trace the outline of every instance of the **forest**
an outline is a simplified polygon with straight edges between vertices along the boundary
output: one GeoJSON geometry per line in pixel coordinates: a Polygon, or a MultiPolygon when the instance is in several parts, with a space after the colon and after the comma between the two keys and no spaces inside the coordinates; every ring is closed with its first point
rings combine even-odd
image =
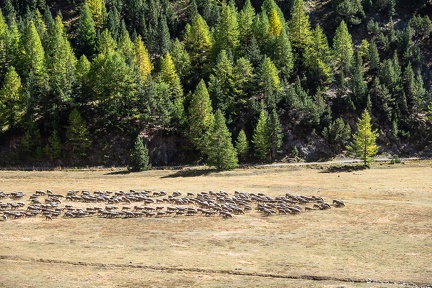
{"type": "Polygon", "coordinates": [[[228,0],[86,0],[3,0],[0,7],[0,166],[126,166],[139,139],[153,166],[204,164],[224,169],[234,168],[240,163],[268,163],[303,159],[307,161],[324,161],[346,152],[356,130],[360,116],[367,110],[377,135],[378,153],[405,156],[432,156],[432,82],[431,63],[432,1],[384,0],[228,0]]]}

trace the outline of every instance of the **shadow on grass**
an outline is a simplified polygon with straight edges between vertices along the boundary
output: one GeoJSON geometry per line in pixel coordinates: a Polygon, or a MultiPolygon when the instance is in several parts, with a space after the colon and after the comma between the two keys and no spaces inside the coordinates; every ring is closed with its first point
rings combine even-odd
{"type": "Polygon", "coordinates": [[[207,175],[214,172],[218,172],[218,170],[214,169],[184,169],[180,170],[175,172],[175,173],[165,176],[161,177],[162,179],[164,178],[168,178],[187,177],[197,177],[205,175],[207,175]]]}
{"type": "Polygon", "coordinates": [[[103,174],[106,175],[126,175],[134,172],[127,170],[122,170],[120,171],[114,171],[103,174]]]}
{"type": "Polygon", "coordinates": [[[356,166],[348,165],[343,165],[341,166],[331,166],[321,171],[320,173],[336,173],[347,172],[360,171],[368,169],[368,167],[363,165],[354,165],[356,166]]]}

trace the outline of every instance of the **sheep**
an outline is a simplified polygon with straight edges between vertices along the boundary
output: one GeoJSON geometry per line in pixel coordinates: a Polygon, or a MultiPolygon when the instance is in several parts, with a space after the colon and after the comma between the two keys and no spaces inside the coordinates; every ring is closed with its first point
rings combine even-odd
{"type": "Polygon", "coordinates": [[[3,221],[7,221],[8,219],[7,215],[5,214],[2,215],[3,221]]]}

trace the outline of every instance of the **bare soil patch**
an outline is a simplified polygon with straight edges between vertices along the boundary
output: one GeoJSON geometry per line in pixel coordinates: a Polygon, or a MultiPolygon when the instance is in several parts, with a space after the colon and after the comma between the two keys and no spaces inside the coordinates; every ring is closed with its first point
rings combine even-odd
{"type": "MultiPolygon", "coordinates": [[[[276,215],[264,217],[255,210],[232,218],[193,216],[127,219],[84,218],[47,221],[43,217],[0,221],[0,262],[3,268],[0,272],[0,287],[56,287],[60,286],[93,287],[164,287],[168,286],[219,287],[284,287],[288,286],[309,287],[364,287],[369,280],[367,286],[378,287],[432,284],[432,174],[432,162],[421,161],[398,165],[377,164],[368,170],[339,171],[335,169],[329,173],[319,167],[278,167],[262,169],[251,168],[225,172],[194,173],[177,170],[160,170],[130,174],[110,173],[111,171],[68,171],[34,172],[0,171],[0,192],[22,191],[28,195],[39,189],[65,194],[70,189],[125,191],[132,189],[141,189],[190,192],[217,191],[223,190],[233,195],[234,191],[261,193],[274,196],[290,194],[322,196],[325,200],[343,199],[347,207],[322,211],[303,212],[297,215],[276,215]]],[[[95,205],[74,202],[74,206],[95,205]]],[[[2,202],[13,201],[2,198],[2,202]]],[[[23,200],[28,205],[28,197],[23,200]]]]}

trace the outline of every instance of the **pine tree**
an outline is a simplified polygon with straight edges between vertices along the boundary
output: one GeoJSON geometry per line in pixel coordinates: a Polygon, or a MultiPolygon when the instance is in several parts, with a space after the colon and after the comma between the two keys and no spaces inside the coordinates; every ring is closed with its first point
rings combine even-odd
{"type": "Polygon", "coordinates": [[[175,108],[174,114],[176,119],[181,121],[183,117],[184,107],[184,100],[183,89],[173,61],[169,52],[161,60],[161,70],[160,74],[162,81],[169,85],[170,100],[173,104],[175,108]]]}
{"type": "Polygon", "coordinates": [[[85,55],[91,60],[96,52],[96,33],[95,24],[89,7],[86,1],[81,10],[77,32],[77,46],[78,56],[85,55]]]}
{"type": "Polygon", "coordinates": [[[136,172],[150,170],[151,168],[149,153],[147,148],[143,143],[138,135],[135,140],[133,149],[132,150],[130,156],[128,169],[131,171],[136,172]]]}
{"type": "Polygon", "coordinates": [[[352,38],[348,30],[346,23],[342,20],[340,24],[336,30],[335,35],[333,39],[333,57],[335,61],[336,70],[340,70],[347,74],[349,73],[352,66],[354,52],[353,47],[352,38]]]}
{"type": "Polygon", "coordinates": [[[355,156],[361,158],[365,166],[369,166],[373,159],[372,157],[377,153],[378,149],[376,142],[376,138],[378,137],[378,133],[376,130],[372,130],[371,119],[369,113],[365,110],[359,120],[357,127],[357,132],[353,136],[353,142],[348,146],[348,150],[355,156]]]}
{"type": "Polygon", "coordinates": [[[245,161],[247,158],[249,151],[249,143],[247,139],[246,134],[243,129],[239,132],[236,143],[236,148],[238,156],[241,161],[245,161]]]}
{"type": "Polygon", "coordinates": [[[253,36],[252,26],[255,15],[255,10],[252,6],[250,0],[246,0],[241,11],[239,13],[238,18],[239,36],[240,42],[243,47],[250,41],[253,36]]]}
{"type": "Polygon", "coordinates": [[[282,127],[280,123],[279,117],[277,113],[275,108],[274,107],[268,117],[268,119],[269,139],[268,139],[270,146],[270,155],[271,161],[274,161],[282,146],[282,140],[283,136],[282,131],[282,127]]]}
{"type": "Polygon", "coordinates": [[[24,100],[23,87],[22,89],[21,80],[14,67],[10,66],[6,74],[3,87],[0,90],[0,132],[3,131],[15,128],[15,126],[19,124],[23,117],[26,110],[26,104],[24,100]]]}
{"type": "Polygon", "coordinates": [[[105,7],[104,2],[104,0],[86,0],[86,4],[87,4],[92,16],[95,26],[100,27],[104,24],[104,21],[103,16],[105,7]]]}
{"type": "Polygon", "coordinates": [[[69,116],[69,124],[66,128],[66,146],[73,156],[86,156],[87,152],[91,145],[91,141],[89,132],[87,127],[86,122],[81,116],[81,115],[77,109],[73,109],[69,116]]]}
{"type": "Polygon", "coordinates": [[[204,152],[206,145],[206,134],[212,129],[214,122],[214,116],[212,112],[212,107],[210,97],[204,80],[201,80],[197,86],[191,98],[189,107],[188,111],[189,119],[189,129],[188,134],[189,138],[192,143],[199,151],[204,152]]]}
{"type": "Polygon", "coordinates": [[[187,24],[185,28],[184,41],[185,47],[188,52],[190,56],[194,80],[200,79],[204,77],[206,73],[208,68],[207,66],[211,60],[212,42],[210,31],[208,26],[205,20],[198,14],[193,20],[191,25],[187,24]]]}
{"type": "Polygon", "coordinates": [[[20,63],[21,53],[20,43],[21,41],[21,34],[18,28],[18,26],[14,19],[13,21],[9,26],[9,28],[6,35],[6,54],[7,62],[11,65],[15,67],[21,67],[20,63]]]}
{"type": "Polygon", "coordinates": [[[156,39],[157,47],[155,50],[156,54],[163,55],[170,50],[171,46],[170,34],[167,22],[166,17],[161,17],[160,21],[159,19],[158,31],[156,39]]]}
{"type": "Polygon", "coordinates": [[[189,79],[188,75],[189,76],[191,72],[191,60],[189,55],[185,48],[184,43],[179,41],[178,39],[175,39],[171,48],[171,51],[172,59],[175,65],[176,69],[177,72],[183,83],[187,83],[189,79]]]}
{"type": "Polygon", "coordinates": [[[268,125],[268,118],[266,110],[262,110],[259,117],[257,124],[254,130],[253,138],[252,143],[254,144],[254,148],[255,154],[258,159],[259,160],[264,162],[268,161],[269,157],[270,149],[270,144],[269,140],[270,136],[270,133],[268,125]]]}
{"type": "Polygon", "coordinates": [[[369,69],[373,72],[377,71],[380,67],[380,63],[381,63],[378,50],[376,45],[374,41],[372,40],[369,47],[369,69]]]}
{"type": "Polygon", "coordinates": [[[238,163],[237,152],[234,147],[231,140],[231,134],[226,126],[225,119],[221,111],[218,109],[214,117],[214,124],[212,128],[209,133],[207,143],[205,149],[207,156],[207,164],[211,166],[215,166],[219,170],[225,170],[232,169],[238,167],[238,163]]]}
{"type": "Polygon", "coordinates": [[[231,53],[235,54],[239,45],[239,28],[237,20],[237,12],[233,6],[225,4],[225,1],[222,4],[220,21],[214,33],[214,37],[213,54],[215,58],[217,57],[222,50],[226,50],[231,52],[231,53]]]}
{"type": "Polygon", "coordinates": [[[134,62],[135,64],[138,68],[142,80],[145,81],[153,70],[153,66],[150,60],[148,51],[147,50],[142,40],[141,36],[138,36],[135,42],[135,58],[134,62]]]}
{"type": "Polygon", "coordinates": [[[367,91],[367,84],[364,78],[364,74],[362,62],[362,58],[358,52],[356,54],[356,59],[352,75],[350,82],[351,94],[351,98],[355,106],[358,111],[363,110],[366,108],[367,101],[366,97],[367,91]]]}
{"type": "Polygon", "coordinates": [[[306,48],[304,55],[305,60],[304,62],[307,69],[308,80],[312,82],[312,83],[316,82],[321,85],[325,85],[329,83],[332,78],[332,74],[330,66],[332,58],[330,49],[328,43],[327,39],[320,26],[318,24],[313,31],[313,36],[311,45],[306,48]]]}
{"type": "Polygon", "coordinates": [[[291,19],[288,23],[290,37],[293,48],[299,51],[303,50],[311,44],[312,38],[312,33],[309,20],[309,17],[303,0],[295,0],[292,7],[291,14],[291,19]]]}
{"type": "Polygon", "coordinates": [[[55,129],[48,139],[48,143],[45,147],[45,155],[52,161],[60,158],[61,156],[62,144],[58,133],[55,129]]]}
{"type": "Polygon", "coordinates": [[[289,78],[294,67],[294,57],[292,52],[291,43],[285,29],[282,29],[279,35],[275,40],[275,44],[273,52],[271,56],[274,63],[280,72],[282,78],[289,78]]]}
{"type": "Polygon", "coordinates": [[[278,71],[276,67],[270,58],[266,57],[263,62],[260,70],[259,79],[262,90],[265,96],[266,106],[270,108],[274,108],[279,100],[280,93],[282,89],[280,79],[278,75],[278,71]]]}
{"type": "Polygon", "coordinates": [[[337,118],[336,120],[329,124],[329,126],[324,128],[322,133],[327,142],[332,146],[336,153],[340,153],[346,145],[351,135],[351,129],[349,124],[345,123],[342,118],[337,118]]]}
{"type": "Polygon", "coordinates": [[[97,50],[98,54],[105,54],[109,52],[107,51],[113,51],[117,50],[117,43],[113,38],[110,33],[108,29],[104,29],[98,36],[97,41],[97,50]]]}

